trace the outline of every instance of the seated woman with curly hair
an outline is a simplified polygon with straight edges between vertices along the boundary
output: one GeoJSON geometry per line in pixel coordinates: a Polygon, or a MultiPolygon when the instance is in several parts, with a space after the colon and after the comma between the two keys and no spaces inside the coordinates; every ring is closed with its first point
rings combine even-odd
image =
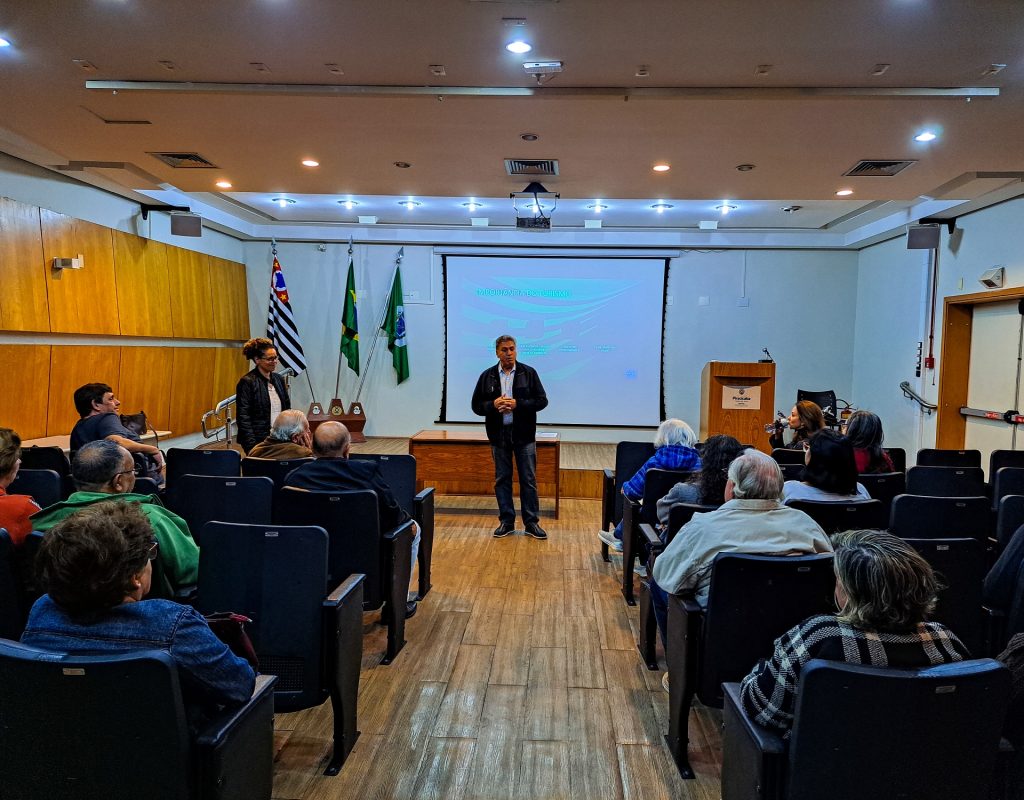
{"type": "Polygon", "coordinates": [[[684,503],[721,506],[725,501],[724,494],[729,464],[746,448],[732,436],[719,434],[709,437],[705,443],[701,455],[702,467],[701,471],[693,474],[687,481],[678,483],[662,498],[658,501],[657,510],[659,524],[663,526],[668,525],[670,509],[674,504],[684,503]]]}

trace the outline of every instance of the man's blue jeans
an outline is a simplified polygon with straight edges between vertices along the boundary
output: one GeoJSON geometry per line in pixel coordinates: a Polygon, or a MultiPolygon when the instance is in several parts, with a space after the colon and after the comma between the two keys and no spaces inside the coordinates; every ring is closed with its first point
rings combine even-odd
{"type": "Polygon", "coordinates": [[[500,447],[492,446],[492,455],[495,466],[495,494],[498,505],[500,523],[515,524],[515,510],[513,496],[513,457],[519,478],[521,513],[524,526],[539,523],[539,500],[536,481],[536,444],[532,442],[519,447],[514,447],[509,437],[500,447]]]}

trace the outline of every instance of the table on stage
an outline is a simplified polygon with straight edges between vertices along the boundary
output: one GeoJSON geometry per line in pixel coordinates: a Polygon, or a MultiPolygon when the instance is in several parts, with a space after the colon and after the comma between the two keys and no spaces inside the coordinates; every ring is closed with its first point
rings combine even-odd
{"type": "MultiPolygon", "coordinates": [[[[410,439],[409,451],[417,460],[417,491],[427,486],[433,486],[438,494],[493,495],[494,485],[494,466],[489,444],[485,432],[422,430],[410,439]]],[[[538,492],[541,497],[555,497],[555,520],[559,515],[560,485],[560,439],[558,433],[538,433],[536,467],[538,492]]],[[[518,488],[518,471],[514,475],[514,488],[518,488]]]]}

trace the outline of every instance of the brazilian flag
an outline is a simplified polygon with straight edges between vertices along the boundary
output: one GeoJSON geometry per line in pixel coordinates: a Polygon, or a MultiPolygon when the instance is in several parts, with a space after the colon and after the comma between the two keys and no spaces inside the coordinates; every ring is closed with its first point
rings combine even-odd
{"type": "Polygon", "coordinates": [[[359,342],[357,319],[356,294],[354,276],[354,266],[350,257],[342,321],[341,352],[346,358],[348,365],[357,375],[360,371],[359,342]]]}

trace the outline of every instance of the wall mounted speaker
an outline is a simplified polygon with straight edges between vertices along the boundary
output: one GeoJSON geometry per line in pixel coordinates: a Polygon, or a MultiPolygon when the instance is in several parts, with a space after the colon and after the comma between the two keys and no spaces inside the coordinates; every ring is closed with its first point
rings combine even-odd
{"type": "Polygon", "coordinates": [[[927,224],[925,225],[912,225],[908,226],[907,237],[907,249],[937,249],[940,239],[940,226],[933,224],[927,224]]]}
{"type": "Polygon", "coordinates": [[[979,278],[979,282],[987,288],[1001,288],[1004,283],[1005,271],[1004,267],[1000,266],[985,271],[979,278]]]}
{"type": "Polygon", "coordinates": [[[191,237],[202,237],[202,217],[196,214],[177,212],[170,213],[170,231],[172,235],[191,237]]]}

